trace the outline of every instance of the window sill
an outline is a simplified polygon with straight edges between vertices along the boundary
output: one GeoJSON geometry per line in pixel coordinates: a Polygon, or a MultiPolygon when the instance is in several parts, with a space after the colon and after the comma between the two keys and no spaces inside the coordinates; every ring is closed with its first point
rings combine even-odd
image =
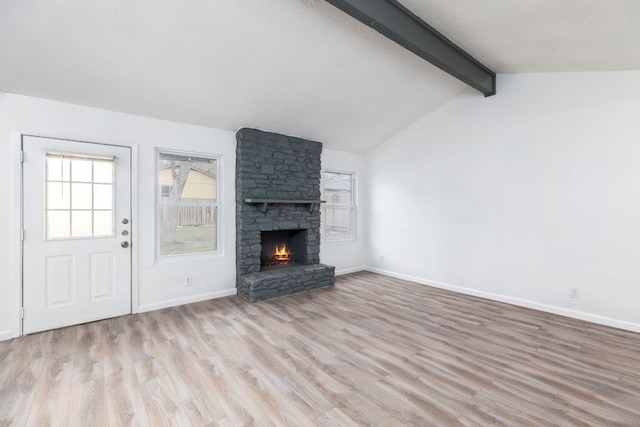
{"type": "Polygon", "coordinates": [[[357,243],[357,239],[353,238],[354,239],[337,240],[329,241],[325,240],[324,243],[327,244],[331,245],[338,244],[353,244],[357,243]]]}
{"type": "Polygon", "coordinates": [[[158,255],[156,257],[155,263],[160,264],[182,262],[188,262],[208,259],[215,258],[220,258],[224,256],[224,252],[220,251],[214,252],[190,253],[185,254],[163,255],[162,256],[158,255]]]}

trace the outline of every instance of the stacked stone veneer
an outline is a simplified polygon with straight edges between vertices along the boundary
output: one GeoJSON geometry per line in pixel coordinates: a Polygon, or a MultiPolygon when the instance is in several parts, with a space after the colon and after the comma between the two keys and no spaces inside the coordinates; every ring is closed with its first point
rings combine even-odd
{"type": "Polygon", "coordinates": [[[243,128],[237,132],[236,165],[236,220],[237,250],[236,265],[238,294],[252,302],[333,285],[335,280],[334,267],[319,264],[320,232],[320,211],[317,206],[310,210],[309,205],[289,203],[270,204],[266,212],[259,211],[260,205],[245,203],[246,199],[320,200],[321,155],[322,143],[254,129],[243,128]],[[305,230],[306,264],[260,272],[261,231],[305,230]]]}

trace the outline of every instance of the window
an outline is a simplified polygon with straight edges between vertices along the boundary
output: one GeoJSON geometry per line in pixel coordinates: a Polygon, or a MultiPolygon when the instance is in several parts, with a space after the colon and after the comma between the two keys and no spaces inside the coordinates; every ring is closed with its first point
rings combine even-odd
{"type": "Polygon", "coordinates": [[[353,173],[324,172],[324,197],[326,201],[324,222],[325,226],[325,240],[329,242],[350,240],[354,239],[355,206],[354,199],[354,186],[355,178],[353,173]]]}
{"type": "Polygon", "coordinates": [[[164,198],[168,198],[170,194],[171,188],[171,186],[169,185],[161,185],[161,197],[164,198]]]}
{"type": "Polygon", "coordinates": [[[157,220],[158,252],[160,256],[216,252],[218,248],[218,178],[219,158],[213,157],[159,151],[157,163],[157,220]]]}
{"type": "Polygon", "coordinates": [[[113,213],[114,193],[114,157],[98,157],[56,152],[47,152],[45,156],[45,218],[46,240],[87,238],[100,237],[114,237],[114,217],[113,213]]]}

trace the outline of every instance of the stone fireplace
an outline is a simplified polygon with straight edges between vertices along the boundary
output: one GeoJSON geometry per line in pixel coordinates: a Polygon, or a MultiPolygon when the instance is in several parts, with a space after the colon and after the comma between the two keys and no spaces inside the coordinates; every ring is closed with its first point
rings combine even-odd
{"type": "Polygon", "coordinates": [[[236,218],[237,250],[236,265],[238,294],[253,302],[333,285],[335,280],[334,267],[320,264],[320,176],[322,143],[253,129],[243,128],[237,132],[236,167],[236,218]]]}

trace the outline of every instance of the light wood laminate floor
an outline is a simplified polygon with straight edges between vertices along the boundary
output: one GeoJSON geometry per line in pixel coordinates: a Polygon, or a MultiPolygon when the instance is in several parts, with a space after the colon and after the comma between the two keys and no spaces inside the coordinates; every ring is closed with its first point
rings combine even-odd
{"type": "Polygon", "coordinates": [[[145,425],[206,426],[283,425],[304,426],[409,426],[551,426],[640,426],[640,335],[628,332],[440,290],[369,273],[358,273],[339,277],[334,287],[250,305],[236,296],[66,328],[0,342],[0,425],[108,426],[145,425]]]}

